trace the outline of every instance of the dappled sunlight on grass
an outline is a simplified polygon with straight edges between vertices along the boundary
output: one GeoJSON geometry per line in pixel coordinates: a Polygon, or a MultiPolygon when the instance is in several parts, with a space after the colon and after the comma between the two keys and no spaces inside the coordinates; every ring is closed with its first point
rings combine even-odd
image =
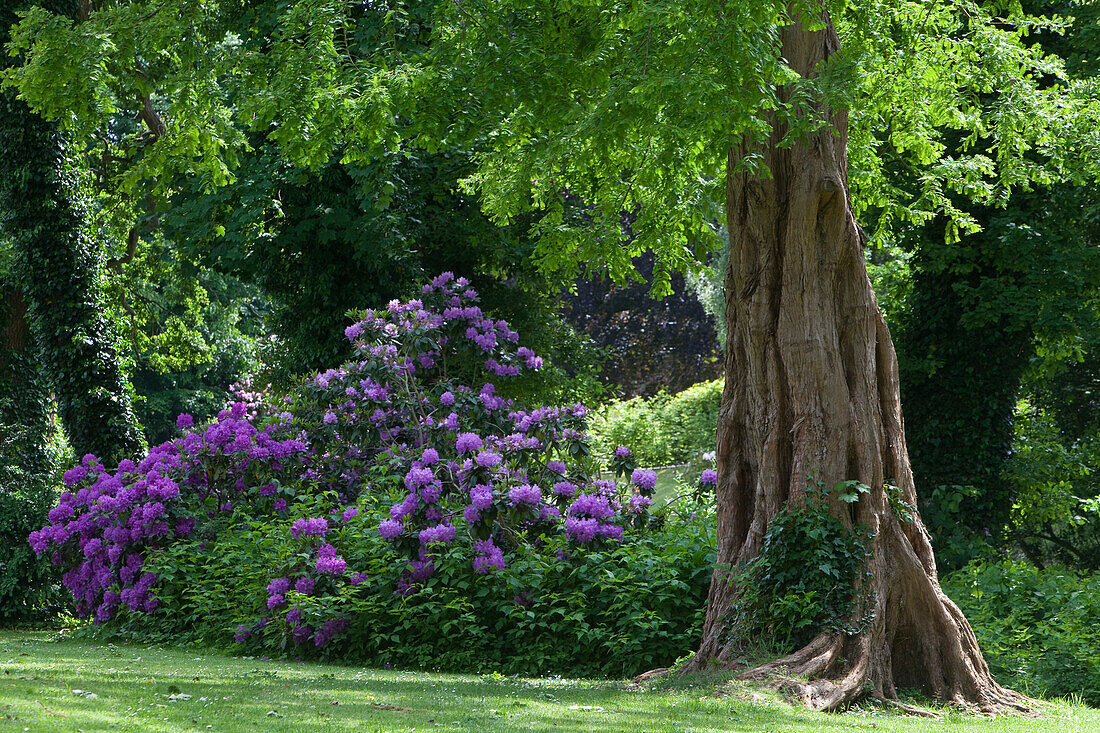
{"type": "Polygon", "coordinates": [[[1015,718],[987,719],[954,713],[933,721],[894,715],[870,705],[840,716],[811,713],[788,704],[774,694],[715,674],[681,678],[637,690],[617,681],[440,674],[222,656],[203,651],[77,641],[54,641],[56,634],[0,633],[0,731],[118,730],[123,731],[345,731],[588,731],[597,732],[688,731],[803,732],[820,731],[1100,731],[1100,715],[1090,709],[1053,706],[1047,718],[1036,720],[1015,718]]]}

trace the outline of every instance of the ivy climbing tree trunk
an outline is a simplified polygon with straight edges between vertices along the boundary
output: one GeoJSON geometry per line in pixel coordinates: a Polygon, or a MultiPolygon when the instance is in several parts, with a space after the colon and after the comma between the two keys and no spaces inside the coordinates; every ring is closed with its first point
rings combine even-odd
{"type": "MultiPolygon", "coordinates": [[[[898,688],[918,687],[934,698],[991,711],[1027,707],[1024,699],[994,682],[966,618],[940,588],[928,533],[916,512],[907,522],[894,511],[884,483],[898,486],[898,499],[917,504],[905,442],[895,352],[864,267],[862,234],[853,217],[847,191],[846,114],[819,108],[829,124],[792,146],[778,145],[787,129],[776,121],[770,144],[761,150],[730,150],[726,197],[731,249],[725,283],[728,332],[725,388],[718,426],[718,554],[701,645],[689,669],[701,669],[713,660],[734,666],[738,649],[729,643],[727,616],[738,595],[727,571],[759,556],[768,527],[786,502],[803,502],[810,474],[829,486],[853,478],[872,488],[857,503],[847,504],[830,495],[829,510],[848,526],[863,524],[873,535],[870,565],[874,619],[854,636],[824,631],[802,649],[744,674],[780,680],[814,709],[839,709],[867,692],[885,700],[896,698],[898,688]],[[762,155],[771,175],[764,177],[738,171],[737,162],[749,153],[762,155]]],[[[802,77],[814,76],[816,67],[840,47],[832,26],[813,32],[796,23],[782,29],[782,55],[802,77]]]]}
{"type": "Polygon", "coordinates": [[[28,325],[26,300],[20,288],[5,282],[5,273],[0,273],[0,495],[3,491],[29,488],[20,486],[5,486],[5,469],[22,477],[31,476],[39,480],[51,469],[46,448],[49,429],[49,395],[43,387],[40,371],[39,351],[35,347],[28,325]]]}
{"type": "MultiPolygon", "coordinates": [[[[29,301],[29,320],[58,403],[61,420],[76,454],[92,453],[111,465],[142,450],[144,443],[131,403],[129,384],[115,336],[103,304],[102,257],[90,232],[85,189],[74,157],[56,126],[33,113],[11,90],[0,93],[0,206],[5,210],[4,227],[14,242],[16,277],[29,301]]],[[[0,47],[7,42],[9,29],[24,1],[0,0],[0,47]]],[[[77,10],[75,3],[48,2],[49,9],[73,17],[77,10]]]]}

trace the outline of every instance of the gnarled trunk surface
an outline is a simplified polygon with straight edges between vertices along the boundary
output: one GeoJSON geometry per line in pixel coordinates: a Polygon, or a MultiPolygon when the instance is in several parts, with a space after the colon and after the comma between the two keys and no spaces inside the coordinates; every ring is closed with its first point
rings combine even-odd
{"type": "MultiPolygon", "coordinates": [[[[734,650],[724,645],[724,617],[736,598],[723,567],[740,565],[758,556],[770,522],[785,503],[802,501],[810,473],[828,485],[855,478],[872,489],[852,506],[831,498],[831,511],[849,526],[859,522],[873,531],[872,578],[874,621],[857,636],[822,633],[800,651],[745,673],[749,677],[781,678],[813,709],[837,709],[866,693],[885,699],[896,698],[898,688],[918,688],[937,699],[987,711],[1026,709],[1026,699],[999,686],[992,678],[967,620],[939,586],[929,536],[918,515],[905,523],[894,513],[883,484],[897,485],[900,499],[916,506],[915,490],[905,444],[895,352],[865,269],[861,235],[847,198],[846,115],[829,111],[831,127],[807,136],[790,148],[776,145],[785,131],[779,124],[763,154],[771,178],[734,171],[742,150],[729,152],[726,208],[732,248],[725,283],[728,330],[725,389],[718,427],[718,568],[712,581],[701,647],[688,669],[699,669],[714,661],[733,664],[734,650]]],[[[805,78],[840,45],[833,28],[811,33],[795,23],[782,31],[782,55],[805,78]]]]}

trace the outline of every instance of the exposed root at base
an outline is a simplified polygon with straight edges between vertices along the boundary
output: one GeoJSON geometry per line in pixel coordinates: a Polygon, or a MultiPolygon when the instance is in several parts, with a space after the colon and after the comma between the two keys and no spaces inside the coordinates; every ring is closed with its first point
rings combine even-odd
{"type": "Polygon", "coordinates": [[[939,719],[943,715],[939,713],[903,703],[897,700],[891,699],[881,695],[872,695],[873,699],[887,707],[892,707],[901,711],[909,715],[939,719]]]}
{"type": "MultiPolygon", "coordinates": [[[[841,712],[861,700],[868,698],[909,715],[937,719],[942,718],[943,713],[905,703],[884,695],[860,675],[851,673],[842,679],[812,678],[791,676],[806,674],[801,670],[793,670],[781,664],[781,659],[745,671],[736,676],[737,680],[758,682],[796,700],[808,709],[823,712],[841,712]]],[[[1027,717],[1039,717],[1041,702],[1002,688],[981,703],[969,703],[956,699],[941,702],[965,712],[990,716],[997,715],[1019,715],[1027,717]]],[[[723,668],[734,669],[739,665],[721,664],[723,668]]]]}

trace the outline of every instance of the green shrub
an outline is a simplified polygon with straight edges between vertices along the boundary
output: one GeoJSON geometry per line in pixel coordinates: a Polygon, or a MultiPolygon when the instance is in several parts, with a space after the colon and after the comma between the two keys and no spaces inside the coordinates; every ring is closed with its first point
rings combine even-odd
{"type": "Polygon", "coordinates": [[[959,605],[974,629],[986,659],[999,682],[1030,694],[1046,697],[1078,695],[1089,705],[1100,706],[1100,628],[1096,621],[1100,616],[1100,579],[1055,566],[1040,569],[1028,563],[1005,561],[991,563],[977,561],[941,579],[944,590],[959,605]]]}
{"type": "Polygon", "coordinates": [[[591,415],[590,435],[596,454],[602,458],[609,457],[620,444],[629,447],[640,465],[654,466],[688,462],[698,454],[715,450],[717,418],[723,386],[722,380],[699,383],[672,396],[663,391],[650,398],[638,397],[612,403],[591,415]]]}
{"type": "Polygon", "coordinates": [[[228,643],[230,636],[259,654],[327,657],[410,667],[622,675],[672,661],[695,642],[702,620],[715,538],[712,512],[677,521],[648,512],[657,477],[621,454],[610,463],[620,481],[601,478],[584,433],[584,406],[523,408],[496,395],[492,374],[504,380],[543,363],[504,322],[484,318],[467,283],[445,272],[422,290],[426,298],[365,313],[345,331],[358,350],[356,360],[317,375],[269,409],[237,402],[204,427],[184,413],[176,422],[184,434],[110,473],[91,455],[64,473],[67,488],[45,526],[28,538],[37,552],[55,556],[76,599],[76,611],[131,639],[228,643]]]}
{"type": "MultiPolygon", "coordinates": [[[[664,527],[600,549],[580,548],[564,540],[550,539],[541,546],[518,547],[503,570],[479,576],[470,565],[468,541],[458,540],[436,556],[436,574],[404,595],[397,591],[408,566],[376,529],[389,504],[379,501],[327,537],[342,547],[345,559],[368,577],[361,584],[334,589],[319,588],[309,596],[294,594],[293,605],[310,625],[338,616],[350,620],[348,634],[317,652],[322,657],[369,664],[438,670],[623,677],[668,664],[696,645],[704,617],[716,541],[713,513],[670,519],[664,527]]],[[[291,519],[321,514],[339,505],[338,496],[322,496],[296,504],[290,517],[268,521],[243,520],[219,535],[216,542],[177,542],[147,560],[146,568],[161,576],[160,602],[171,614],[130,614],[123,609],[107,633],[145,641],[198,641],[221,644],[239,627],[256,629],[243,644],[255,654],[278,656],[294,648],[282,629],[256,623],[270,612],[257,607],[257,598],[263,599],[274,568],[291,568],[313,557],[305,540],[290,536],[291,519]]],[[[372,500],[364,494],[359,507],[372,500]]]]}

